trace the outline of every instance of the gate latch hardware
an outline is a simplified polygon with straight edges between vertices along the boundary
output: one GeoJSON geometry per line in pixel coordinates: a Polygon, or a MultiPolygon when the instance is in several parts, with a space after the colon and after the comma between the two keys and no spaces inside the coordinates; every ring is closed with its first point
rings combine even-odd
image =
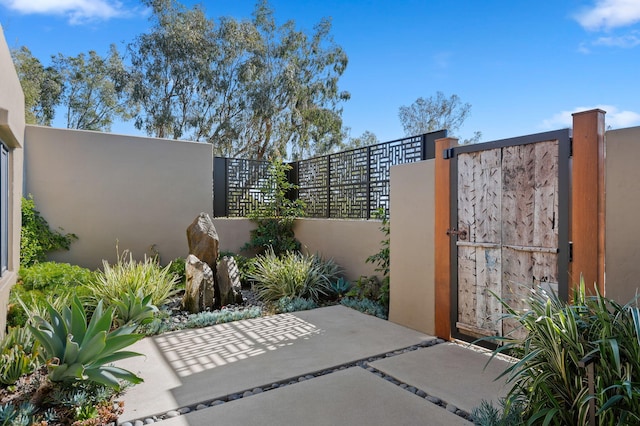
{"type": "Polygon", "coordinates": [[[448,236],[455,235],[461,240],[465,240],[467,236],[467,231],[464,229],[458,230],[454,228],[455,229],[447,229],[446,233],[448,236]]]}

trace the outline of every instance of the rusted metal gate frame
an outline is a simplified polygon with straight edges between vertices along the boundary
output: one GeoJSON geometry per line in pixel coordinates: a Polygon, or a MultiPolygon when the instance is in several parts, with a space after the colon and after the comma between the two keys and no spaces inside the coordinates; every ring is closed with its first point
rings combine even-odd
{"type": "MultiPolygon", "coordinates": [[[[450,184],[451,188],[450,207],[450,223],[455,226],[458,221],[458,154],[469,153],[554,140],[558,140],[558,283],[558,293],[561,299],[567,300],[569,289],[569,274],[571,249],[569,240],[570,228],[571,166],[570,162],[572,141],[570,128],[560,130],[477,144],[457,146],[446,150],[443,154],[445,159],[451,159],[450,172],[450,184]]],[[[458,252],[455,235],[452,235],[449,242],[450,246],[451,271],[450,310],[451,337],[467,341],[474,341],[478,338],[466,335],[458,331],[455,325],[458,317],[458,252]]]]}

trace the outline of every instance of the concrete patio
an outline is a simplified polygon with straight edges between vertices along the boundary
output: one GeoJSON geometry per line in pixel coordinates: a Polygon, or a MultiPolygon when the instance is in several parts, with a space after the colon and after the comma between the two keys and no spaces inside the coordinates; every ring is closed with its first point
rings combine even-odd
{"type": "Polygon", "coordinates": [[[314,310],[241,321],[199,329],[186,330],[144,339],[131,348],[146,356],[124,360],[118,364],[141,375],[145,382],[127,391],[124,397],[125,411],[119,424],[156,421],[164,426],[225,424],[230,425],[359,425],[412,425],[419,424],[442,425],[471,424],[466,415],[484,399],[496,400],[508,392],[503,381],[493,381],[508,365],[506,361],[495,359],[485,368],[489,355],[469,346],[443,342],[432,337],[339,305],[314,310]]]}

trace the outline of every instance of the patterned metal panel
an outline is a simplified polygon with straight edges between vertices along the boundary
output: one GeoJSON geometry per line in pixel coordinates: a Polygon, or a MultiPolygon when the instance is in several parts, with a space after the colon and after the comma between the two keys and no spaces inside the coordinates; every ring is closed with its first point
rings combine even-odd
{"type": "Polygon", "coordinates": [[[227,164],[227,192],[228,216],[233,217],[245,217],[252,211],[264,200],[265,196],[260,189],[266,184],[269,162],[241,159],[228,159],[227,164]]]}
{"type": "MultiPolygon", "coordinates": [[[[314,158],[298,162],[298,197],[306,203],[307,217],[354,218],[369,218],[372,212],[381,207],[388,211],[389,205],[389,187],[390,169],[392,165],[421,161],[425,155],[422,135],[393,141],[314,158]]],[[[227,159],[227,192],[228,216],[246,216],[265,199],[260,189],[265,182],[268,169],[268,162],[240,159],[227,159]]]]}

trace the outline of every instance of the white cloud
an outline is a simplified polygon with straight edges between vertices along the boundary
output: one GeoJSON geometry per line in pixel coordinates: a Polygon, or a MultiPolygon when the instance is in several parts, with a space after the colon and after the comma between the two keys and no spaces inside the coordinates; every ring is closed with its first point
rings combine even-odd
{"type": "Polygon", "coordinates": [[[577,14],[575,18],[581,26],[588,30],[594,30],[609,29],[631,25],[640,22],[640,1],[636,0],[597,0],[595,5],[591,8],[577,14]]]}
{"type": "Polygon", "coordinates": [[[67,16],[70,24],[80,24],[88,21],[101,20],[106,20],[117,17],[129,16],[129,12],[124,9],[122,3],[117,0],[0,0],[0,4],[5,6],[20,13],[27,14],[43,14],[67,16]]]}
{"type": "Polygon", "coordinates": [[[621,112],[617,107],[610,105],[599,105],[591,107],[577,107],[570,111],[562,111],[543,121],[540,126],[541,129],[547,130],[570,127],[572,126],[572,114],[578,112],[595,109],[599,109],[606,111],[605,120],[607,128],[622,128],[640,125],[640,113],[625,110],[621,112]]]}
{"type": "Polygon", "coordinates": [[[609,46],[625,48],[632,48],[636,46],[640,45],[640,38],[637,31],[635,31],[623,36],[617,36],[600,37],[592,43],[595,45],[609,46]]]}

